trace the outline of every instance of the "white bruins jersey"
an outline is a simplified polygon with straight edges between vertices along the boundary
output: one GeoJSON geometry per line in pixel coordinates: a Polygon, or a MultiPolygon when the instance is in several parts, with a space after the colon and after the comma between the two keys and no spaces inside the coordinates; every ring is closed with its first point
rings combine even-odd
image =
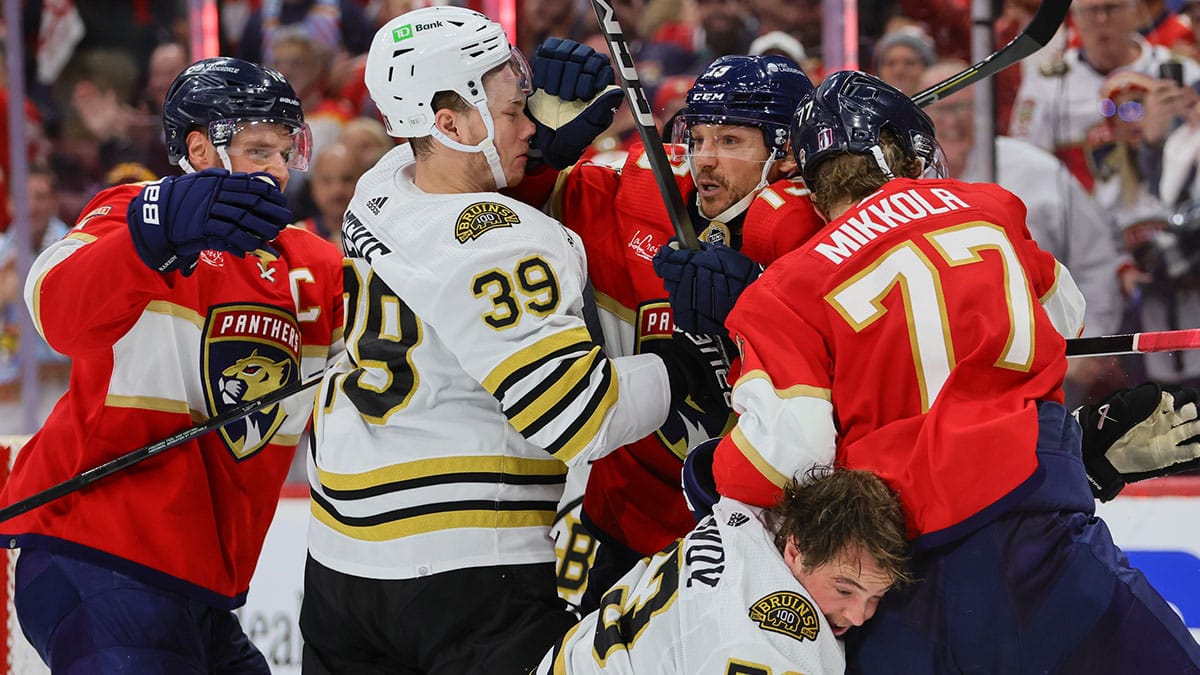
{"type": "Polygon", "coordinates": [[[346,315],[346,353],[325,375],[317,403],[309,476],[312,500],[309,553],[324,566],[352,575],[383,579],[411,578],[467,567],[553,562],[554,556],[548,533],[561,494],[567,465],[592,459],[654,431],[666,416],[670,391],[662,361],[650,355],[610,359],[589,335],[582,315],[586,259],[580,242],[556,221],[526,205],[496,193],[426,194],[414,185],[412,151],[400,145],[361,178],[344,220],[346,315]]]}
{"type": "Polygon", "coordinates": [[[844,649],[807,591],[796,581],[758,516],[759,510],[726,498],[714,506],[714,512],[685,537],[653,557],[643,559],[605,594],[599,609],[583,618],[543,660],[535,672],[544,675],[597,673],[636,674],[726,675],[730,673],[830,675],[845,673],[844,649]]]}

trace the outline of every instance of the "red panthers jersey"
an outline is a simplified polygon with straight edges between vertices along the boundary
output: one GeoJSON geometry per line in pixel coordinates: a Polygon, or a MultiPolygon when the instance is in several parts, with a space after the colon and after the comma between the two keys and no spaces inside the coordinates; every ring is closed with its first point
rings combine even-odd
{"type": "MultiPolygon", "coordinates": [[[[138,260],[124,216],[143,184],[117,186],[97,194],[72,232],[37,258],[26,285],[26,298],[37,325],[51,347],[73,359],[69,388],[42,428],[21,450],[0,498],[6,506],[138,448],[154,443],[282,386],[318,374],[341,344],[343,315],[341,255],[331,244],[300,228],[288,227],[265,249],[243,257],[206,250],[191,275],[156,273],[138,260]]],[[[121,568],[149,583],[168,586],[216,606],[235,607],[243,601],[297,445],[311,415],[314,394],[311,389],[153,457],[2,524],[2,531],[22,545],[48,547],[103,561],[120,560],[121,568]]]]}
{"type": "Polygon", "coordinates": [[[720,493],[764,506],[774,502],[784,481],[812,464],[834,463],[877,473],[901,495],[913,537],[946,530],[988,510],[1032,476],[1036,468],[1037,401],[1062,401],[1061,385],[1066,368],[1064,335],[1076,335],[1082,322],[1082,298],[1066,270],[1034,243],[1025,225],[1025,207],[1015,196],[994,185],[953,180],[894,180],[831,223],[801,248],[780,260],[744,293],[726,322],[743,355],[742,374],[734,389],[734,408],[742,413],[737,426],[718,446],[714,468],[720,493]]]}
{"type": "MultiPolygon", "coordinates": [[[[651,262],[656,250],[675,235],[642,145],[634,145],[622,170],[583,162],[561,176],[553,201],[554,215],[583,238],[610,357],[653,351],[655,341],[669,338],[674,327],[662,280],[655,274],[651,262]]],[[[582,509],[605,533],[641,554],[654,554],[695,526],[680,489],[681,461],[691,446],[725,432],[732,423],[732,416],[705,415],[692,407],[671,413],[666,424],[653,435],[621,448],[592,464],[582,509]]],[[[802,181],[776,182],[762,191],[747,210],[742,231],[742,251],[758,262],[767,264],[799,245],[823,225],[811,207],[802,181]]],[[[680,191],[693,199],[694,188],[686,163],[677,160],[672,166],[680,191]]]]}

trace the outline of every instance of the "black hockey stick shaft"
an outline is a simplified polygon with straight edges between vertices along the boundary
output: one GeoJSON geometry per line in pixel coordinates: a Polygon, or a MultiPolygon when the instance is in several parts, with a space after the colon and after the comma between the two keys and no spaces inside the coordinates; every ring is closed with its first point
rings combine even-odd
{"type": "Polygon", "coordinates": [[[640,139],[654,175],[676,235],[682,245],[689,249],[698,249],[699,245],[668,159],[648,101],[637,72],[626,40],[609,0],[591,0],[631,110],[640,139]]]}
{"type": "Polygon", "coordinates": [[[919,107],[924,107],[995,74],[1034,53],[1049,43],[1067,15],[1071,0],[1042,0],[1037,11],[1025,29],[1007,44],[984,59],[955,75],[916,94],[912,99],[919,107]]]}
{"type": "Polygon", "coordinates": [[[1183,350],[1200,349],[1200,329],[1184,329],[1179,330],[1081,338],[1067,340],[1066,355],[1071,357],[1119,355],[1183,350]]]}
{"type": "Polygon", "coordinates": [[[278,403],[319,383],[323,377],[319,375],[307,380],[297,380],[254,400],[245,402],[197,425],[176,433],[161,440],[129,452],[33,495],[0,509],[0,523],[40,506],[82,489],[103,478],[141,462],[166,450],[184,443],[256,412],[270,405],[278,403]]]}

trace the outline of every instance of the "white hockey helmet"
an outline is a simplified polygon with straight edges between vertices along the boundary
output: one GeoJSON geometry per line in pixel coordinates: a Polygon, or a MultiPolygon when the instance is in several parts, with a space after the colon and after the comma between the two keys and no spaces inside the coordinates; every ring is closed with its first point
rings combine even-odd
{"type": "Polygon", "coordinates": [[[532,78],[527,64],[519,51],[511,46],[501,25],[476,11],[454,6],[433,6],[407,12],[386,23],[374,36],[367,58],[364,80],[372,99],[380,111],[389,135],[404,138],[433,136],[444,145],[464,152],[484,152],[500,187],[504,187],[505,182],[493,141],[494,129],[482,80],[484,74],[512,60],[521,78],[521,86],[529,93],[532,78]],[[477,146],[467,146],[450,140],[435,129],[432,98],[441,91],[453,91],[480,112],[488,132],[488,138],[477,146]]]}

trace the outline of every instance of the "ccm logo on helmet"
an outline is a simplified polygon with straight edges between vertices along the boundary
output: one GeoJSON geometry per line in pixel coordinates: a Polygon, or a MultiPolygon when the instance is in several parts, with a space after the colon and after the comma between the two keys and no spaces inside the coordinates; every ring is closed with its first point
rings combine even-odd
{"type": "Polygon", "coordinates": [[[725,94],[716,92],[699,92],[694,95],[693,100],[696,101],[720,101],[725,98],[725,94]]]}
{"type": "Polygon", "coordinates": [[[406,24],[397,28],[392,31],[393,41],[398,42],[411,38],[416,32],[443,27],[442,21],[435,21],[433,22],[420,24],[406,24]]]}

